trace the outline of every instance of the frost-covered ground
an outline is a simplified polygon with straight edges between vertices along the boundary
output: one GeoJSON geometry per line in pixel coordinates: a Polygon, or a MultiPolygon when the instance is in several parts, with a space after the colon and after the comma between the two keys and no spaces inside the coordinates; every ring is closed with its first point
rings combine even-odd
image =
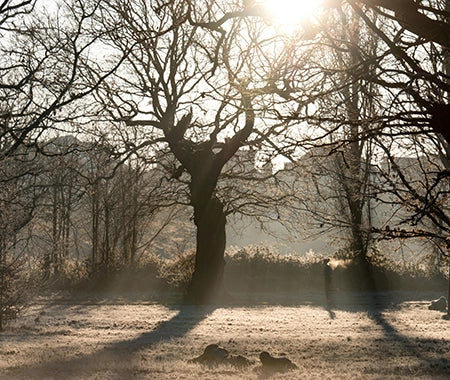
{"type": "Polygon", "coordinates": [[[94,299],[78,301],[58,298],[40,299],[0,335],[0,379],[7,379],[266,379],[351,379],[450,378],[450,322],[442,318],[442,313],[428,310],[429,299],[436,295],[385,294],[339,294],[335,306],[329,311],[321,305],[322,297],[314,294],[299,299],[284,297],[265,303],[241,299],[240,304],[232,306],[205,306],[165,305],[142,299],[127,300],[115,298],[94,299]],[[225,348],[233,355],[243,355],[254,362],[248,368],[240,369],[225,365],[210,368],[187,362],[192,358],[201,354],[207,344],[216,343],[225,348]],[[277,356],[285,355],[298,365],[298,369],[284,373],[265,373],[257,356],[263,349],[277,356]]]}

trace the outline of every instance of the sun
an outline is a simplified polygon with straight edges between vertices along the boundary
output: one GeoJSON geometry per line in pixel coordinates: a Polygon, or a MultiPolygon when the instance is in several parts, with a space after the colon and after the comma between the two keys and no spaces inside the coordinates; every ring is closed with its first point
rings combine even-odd
{"type": "Polygon", "coordinates": [[[263,2],[264,6],[272,19],[274,23],[288,25],[295,25],[301,22],[310,16],[316,8],[318,8],[321,2],[320,0],[264,0],[263,2]]]}

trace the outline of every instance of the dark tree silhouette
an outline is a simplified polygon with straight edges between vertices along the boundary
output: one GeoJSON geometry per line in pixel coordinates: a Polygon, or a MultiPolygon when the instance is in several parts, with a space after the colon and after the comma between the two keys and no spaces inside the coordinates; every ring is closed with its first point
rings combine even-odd
{"type": "MultiPolygon", "coordinates": [[[[275,68],[274,52],[266,47],[273,46],[273,37],[263,36],[264,26],[255,19],[245,17],[252,13],[247,10],[235,9],[236,5],[211,1],[157,1],[148,9],[146,2],[111,2],[102,9],[104,13],[115,17],[103,17],[104,26],[110,33],[111,42],[122,54],[133,46],[127,64],[117,72],[116,80],[103,88],[99,98],[117,121],[129,127],[139,125],[148,137],[144,145],[150,145],[176,159],[176,165],[168,166],[170,179],[180,181],[186,185],[185,196],[178,200],[193,207],[193,220],[196,226],[196,257],[194,274],[188,290],[187,299],[192,302],[207,302],[223,292],[221,288],[224,260],[226,215],[236,210],[230,210],[222,175],[226,166],[239,150],[248,145],[255,144],[281,133],[270,126],[256,124],[257,117],[268,107],[263,102],[273,102],[274,90],[273,81],[279,78],[287,61],[282,54],[275,68]]],[[[139,150],[141,146],[131,143],[132,149],[139,150]]],[[[253,193],[247,188],[247,199],[253,193]]]]}

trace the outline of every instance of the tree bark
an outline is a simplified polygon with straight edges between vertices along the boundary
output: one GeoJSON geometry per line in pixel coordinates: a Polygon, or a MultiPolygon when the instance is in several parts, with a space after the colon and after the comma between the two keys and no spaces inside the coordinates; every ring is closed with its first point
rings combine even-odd
{"type": "Polygon", "coordinates": [[[194,221],[197,228],[197,242],[195,268],[186,297],[186,301],[190,303],[202,304],[214,302],[223,292],[223,275],[225,263],[224,256],[226,241],[226,230],[225,232],[226,218],[222,202],[214,195],[194,205],[194,221]]]}

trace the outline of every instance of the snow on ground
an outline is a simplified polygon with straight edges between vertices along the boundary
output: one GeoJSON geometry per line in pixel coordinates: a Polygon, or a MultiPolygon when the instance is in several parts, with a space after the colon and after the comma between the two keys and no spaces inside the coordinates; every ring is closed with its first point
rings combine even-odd
{"type": "Polygon", "coordinates": [[[429,301],[423,297],[406,297],[385,293],[381,294],[340,294],[336,299],[335,306],[328,310],[322,305],[320,296],[302,300],[284,299],[280,302],[242,304],[231,306],[215,306],[165,305],[145,300],[135,301],[112,299],[74,301],[58,299],[41,299],[34,304],[15,322],[0,334],[0,379],[276,379],[399,379],[403,378],[450,379],[450,322],[442,318],[442,313],[428,310],[429,301]],[[187,361],[201,354],[206,345],[216,343],[225,348],[233,355],[243,355],[254,362],[249,368],[239,369],[226,365],[206,367],[187,361]],[[257,356],[264,350],[276,356],[287,355],[299,368],[285,373],[265,373],[257,356]]]}

